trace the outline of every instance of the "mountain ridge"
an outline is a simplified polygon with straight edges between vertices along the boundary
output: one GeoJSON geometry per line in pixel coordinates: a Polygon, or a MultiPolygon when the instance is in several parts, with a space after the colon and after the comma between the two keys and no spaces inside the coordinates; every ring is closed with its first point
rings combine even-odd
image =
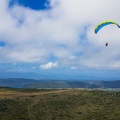
{"type": "Polygon", "coordinates": [[[99,81],[101,80],[98,81],[92,80],[87,81],[86,79],[86,81],[82,80],[59,80],[61,79],[57,80],[59,79],[53,80],[55,79],[51,80],[53,79],[42,79],[38,80],[34,79],[18,78],[0,78],[0,86],[8,87],[19,88],[57,88],[55,89],[60,88],[120,88],[120,80],[110,81],[112,80],[101,81],[103,80],[99,81]]]}

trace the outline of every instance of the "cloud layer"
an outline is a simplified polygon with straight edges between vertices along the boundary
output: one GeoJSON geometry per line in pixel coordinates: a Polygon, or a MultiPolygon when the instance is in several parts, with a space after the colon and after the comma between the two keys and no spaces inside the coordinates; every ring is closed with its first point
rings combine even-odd
{"type": "Polygon", "coordinates": [[[49,0],[51,2],[47,6],[52,8],[45,10],[35,10],[21,6],[17,4],[10,8],[9,7],[9,0],[1,0],[0,9],[0,41],[5,43],[5,46],[0,46],[0,63],[9,62],[18,62],[33,63],[37,63],[41,64],[41,68],[46,69],[61,66],[61,67],[68,66],[72,69],[82,68],[115,69],[120,69],[120,56],[119,58],[120,53],[119,49],[120,45],[120,29],[118,29],[113,25],[107,27],[99,32],[99,34],[94,34],[94,27],[102,21],[110,19],[115,21],[120,25],[120,15],[119,17],[120,6],[119,8],[120,1],[116,0],[98,0],[100,1],[92,0],[49,0]],[[55,62],[51,62],[50,56],[57,58],[55,62]],[[107,47],[104,46],[106,42],[109,42],[109,46],[107,47]]]}

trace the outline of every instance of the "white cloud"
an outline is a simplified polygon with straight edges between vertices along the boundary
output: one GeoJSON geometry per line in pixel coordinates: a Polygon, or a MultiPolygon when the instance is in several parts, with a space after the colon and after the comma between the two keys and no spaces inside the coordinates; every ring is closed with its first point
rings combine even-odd
{"type": "Polygon", "coordinates": [[[71,67],[72,70],[76,70],[78,68],[76,67],[71,67]]]}
{"type": "MultiPolygon", "coordinates": [[[[49,0],[51,5],[52,9],[44,11],[40,10],[40,11],[31,10],[30,8],[26,8],[22,6],[15,5],[14,7],[8,9],[8,0],[1,0],[0,9],[0,40],[6,43],[6,46],[0,48],[0,62],[35,62],[42,63],[48,61],[51,54],[58,58],[58,62],[63,66],[67,66],[87,67],[108,68],[120,67],[119,61],[120,59],[118,56],[120,55],[119,49],[120,43],[120,29],[116,29],[116,27],[112,25],[107,27],[99,32],[99,34],[94,34],[94,29],[96,25],[100,22],[108,19],[112,19],[120,24],[120,17],[119,15],[120,9],[119,5],[120,1],[116,0],[98,0],[100,1],[92,0],[49,0]],[[109,42],[109,46],[107,47],[104,46],[105,42],[109,42]],[[81,36],[85,36],[84,40],[80,35],[81,36]]],[[[54,63],[50,62],[40,67],[47,69],[55,67],[54,63]]]]}
{"type": "Polygon", "coordinates": [[[58,63],[54,62],[56,63],[52,62],[48,62],[48,63],[41,65],[40,64],[40,69],[50,69],[58,67],[58,63]]]}
{"type": "Polygon", "coordinates": [[[37,68],[33,66],[32,69],[36,69],[37,68]]]}
{"type": "Polygon", "coordinates": [[[71,56],[68,58],[72,59],[76,59],[78,57],[76,56],[71,56]]]}

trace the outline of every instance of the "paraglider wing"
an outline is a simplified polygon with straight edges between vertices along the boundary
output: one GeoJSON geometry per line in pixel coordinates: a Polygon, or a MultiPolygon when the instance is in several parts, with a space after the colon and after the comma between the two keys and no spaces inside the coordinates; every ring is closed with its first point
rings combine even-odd
{"type": "Polygon", "coordinates": [[[119,24],[116,23],[116,22],[109,20],[104,22],[103,22],[96,26],[95,31],[96,35],[100,29],[105,26],[110,24],[114,24],[118,26],[118,28],[120,28],[119,24]]]}

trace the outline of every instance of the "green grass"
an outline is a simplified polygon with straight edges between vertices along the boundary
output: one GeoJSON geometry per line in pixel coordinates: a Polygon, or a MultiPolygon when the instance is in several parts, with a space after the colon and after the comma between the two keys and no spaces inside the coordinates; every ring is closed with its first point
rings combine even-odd
{"type": "Polygon", "coordinates": [[[0,99],[0,120],[120,120],[120,92],[110,92],[98,90],[71,90],[62,92],[54,93],[48,93],[36,95],[33,94],[29,96],[24,96],[14,97],[10,99],[0,99]]]}
{"type": "Polygon", "coordinates": [[[0,119],[3,120],[29,120],[29,116],[27,110],[27,106],[28,106],[26,102],[25,104],[25,102],[12,99],[2,99],[4,100],[0,100],[0,119]]]}

